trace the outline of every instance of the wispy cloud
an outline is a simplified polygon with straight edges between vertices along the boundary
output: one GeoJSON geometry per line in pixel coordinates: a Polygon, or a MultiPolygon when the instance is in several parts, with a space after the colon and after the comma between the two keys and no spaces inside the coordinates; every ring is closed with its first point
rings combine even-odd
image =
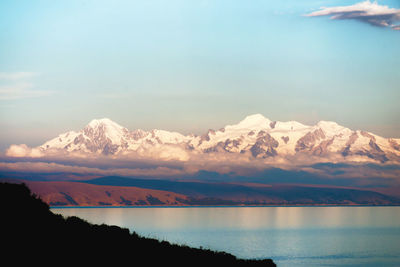
{"type": "Polygon", "coordinates": [[[28,79],[37,76],[38,74],[34,72],[0,72],[0,80],[17,80],[28,79]]]}
{"type": "Polygon", "coordinates": [[[97,96],[97,97],[107,99],[122,99],[127,97],[128,96],[127,94],[117,93],[102,93],[97,96]]]}
{"type": "Polygon", "coordinates": [[[34,90],[34,85],[31,83],[27,83],[23,82],[25,83],[18,83],[10,85],[2,86],[0,86],[0,100],[9,100],[14,99],[29,98],[47,96],[53,93],[51,92],[53,91],[38,90],[34,90]]]}
{"type": "Polygon", "coordinates": [[[93,167],[70,165],[60,163],[48,162],[0,162],[0,170],[3,171],[19,172],[48,173],[57,173],[62,172],[79,174],[84,175],[97,175],[106,176],[110,175],[133,176],[148,176],[152,177],[156,176],[161,177],[166,176],[181,175],[184,173],[180,170],[163,167],[147,168],[112,168],[108,169],[93,167]],[[164,175],[167,173],[169,175],[164,175]]]}
{"type": "Polygon", "coordinates": [[[39,90],[35,89],[35,85],[30,81],[33,77],[37,76],[39,74],[32,72],[0,72],[0,100],[9,100],[14,99],[29,98],[46,96],[52,94],[52,91],[43,90],[39,90]]]}
{"type": "Polygon", "coordinates": [[[324,16],[331,16],[330,18],[334,20],[357,20],[374,26],[390,28],[394,30],[400,30],[400,9],[390,8],[384,5],[380,5],[376,2],[364,1],[356,4],[347,6],[325,7],[321,7],[320,10],[310,13],[305,16],[311,17],[324,16]]]}

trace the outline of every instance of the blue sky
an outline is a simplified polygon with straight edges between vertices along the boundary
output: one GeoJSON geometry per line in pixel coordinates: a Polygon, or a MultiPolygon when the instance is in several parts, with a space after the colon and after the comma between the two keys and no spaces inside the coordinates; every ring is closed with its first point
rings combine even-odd
{"type": "MultiPolygon", "coordinates": [[[[355,19],[333,20],[327,16],[317,17],[304,16],[323,7],[352,5],[361,1],[339,0],[335,1],[295,0],[271,1],[221,1],[21,1],[0,1],[0,150],[14,143],[37,145],[67,130],[79,130],[92,119],[107,117],[131,129],[141,128],[146,130],[154,128],[179,131],[183,133],[201,133],[210,128],[219,128],[238,121],[251,113],[261,113],[272,120],[297,120],[303,123],[312,124],[320,120],[332,120],[352,129],[367,130],[386,137],[400,137],[400,31],[374,26],[355,19]]],[[[400,9],[399,0],[380,0],[378,4],[400,9]]]]}

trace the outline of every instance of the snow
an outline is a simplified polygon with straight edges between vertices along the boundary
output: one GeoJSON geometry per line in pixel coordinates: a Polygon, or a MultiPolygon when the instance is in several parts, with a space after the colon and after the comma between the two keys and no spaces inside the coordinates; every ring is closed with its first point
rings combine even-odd
{"type": "Polygon", "coordinates": [[[61,149],[68,145],[69,143],[73,142],[75,138],[79,135],[79,133],[72,131],[71,131],[64,133],[59,135],[59,136],[48,141],[41,146],[40,147],[44,149],[51,148],[61,149]]]}
{"type": "Polygon", "coordinates": [[[335,122],[329,121],[321,121],[317,123],[316,127],[317,127],[323,130],[325,134],[326,135],[330,137],[341,134],[342,133],[351,134],[352,131],[349,129],[340,125],[335,122]]]}
{"type": "MultiPolygon", "coordinates": [[[[389,139],[383,137],[370,133],[373,137],[374,135],[377,145],[384,151],[391,152],[395,154],[400,155],[400,152],[392,148],[391,143],[390,145],[389,139]]],[[[400,142],[396,142],[399,144],[400,144],[400,142]]],[[[394,140],[396,140],[395,138],[394,140]]]]}
{"type": "Polygon", "coordinates": [[[362,135],[360,130],[357,130],[356,132],[358,136],[357,140],[355,141],[353,145],[351,145],[351,151],[364,150],[366,150],[363,148],[369,147],[370,140],[371,139],[367,137],[363,135],[362,135]]]}
{"type": "Polygon", "coordinates": [[[163,130],[158,130],[156,129],[152,131],[152,134],[157,138],[163,143],[169,143],[176,144],[189,141],[189,138],[177,132],[171,132],[163,130]]]}
{"type": "MultiPolygon", "coordinates": [[[[223,129],[214,132],[210,131],[204,136],[183,135],[177,132],[168,131],[155,129],[149,132],[138,130],[131,131],[107,118],[93,120],[82,130],[78,132],[70,131],[59,135],[43,144],[38,151],[45,151],[49,149],[62,149],[71,152],[75,151],[91,153],[84,143],[97,144],[111,141],[113,145],[118,145],[117,153],[124,154],[134,152],[151,157],[169,159],[188,160],[190,153],[203,153],[204,149],[211,148],[222,142],[225,146],[227,139],[239,141],[237,146],[230,146],[226,147],[232,152],[239,153],[243,150],[247,150],[255,144],[261,131],[263,131],[262,135],[269,134],[280,144],[276,149],[279,156],[292,155],[297,153],[295,149],[299,139],[320,129],[324,132],[325,138],[320,135],[313,141],[315,146],[328,141],[327,151],[341,154],[348,144],[351,143],[350,152],[365,151],[371,149],[369,144],[372,136],[381,149],[399,156],[400,151],[395,151],[387,139],[373,134],[359,131],[353,131],[332,121],[321,121],[314,125],[305,125],[296,121],[272,121],[260,114],[254,114],[246,117],[236,124],[228,125],[223,129]],[[358,136],[353,143],[348,141],[355,132],[358,136]],[[192,152],[186,148],[189,143],[193,148],[192,152]],[[86,141],[80,143],[81,138],[86,141]]],[[[27,154],[26,150],[21,147],[13,147],[14,155],[27,154]]],[[[102,153],[101,146],[96,153],[102,153]]],[[[399,143],[400,139],[391,139],[399,143]]]]}
{"type": "Polygon", "coordinates": [[[236,130],[244,130],[242,129],[248,130],[252,130],[269,129],[271,121],[267,118],[260,114],[255,114],[248,116],[237,124],[235,125],[229,125],[225,127],[225,130],[231,130],[229,131],[236,130]]]}
{"type": "Polygon", "coordinates": [[[294,121],[283,122],[277,121],[274,128],[273,127],[272,131],[279,132],[288,132],[302,130],[306,130],[310,128],[310,126],[305,125],[298,122],[294,121]]]}
{"type": "Polygon", "coordinates": [[[87,128],[91,128],[95,130],[93,131],[100,131],[103,126],[105,130],[105,134],[112,142],[114,144],[120,145],[122,140],[126,135],[129,131],[125,128],[118,124],[107,118],[102,118],[104,119],[96,119],[91,121],[86,127],[87,128]]]}
{"type": "Polygon", "coordinates": [[[123,127],[111,120],[107,118],[104,118],[100,119],[95,119],[91,120],[87,126],[90,127],[95,128],[101,125],[108,125],[112,127],[123,127]]]}

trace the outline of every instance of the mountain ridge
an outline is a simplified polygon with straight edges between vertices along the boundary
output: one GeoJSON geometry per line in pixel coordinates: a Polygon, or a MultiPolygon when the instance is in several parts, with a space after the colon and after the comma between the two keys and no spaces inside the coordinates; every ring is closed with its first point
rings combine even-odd
{"type": "Polygon", "coordinates": [[[254,114],[246,117],[237,124],[228,125],[218,130],[211,129],[202,135],[184,135],[178,132],[154,129],[149,131],[138,129],[131,131],[108,118],[94,119],[79,132],[69,131],[54,138],[35,148],[28,148],[23,145],[12,145],[6,152],[6,156],[17,157],[24,156],[28,157],[43,156],[59,152],[91,155],[121,156],[133,153],[139,156],[169,160],[190,161],[193,157],[202,155],[235,154],[241,155],[249,159],[255,158],[268,160],[282,158],[309,156],[325,161],[353,161],[357,162],[400,163],[400,139],[382,137],[369,132],[358,130],[352,130],[331,121],[321,121],[314,125],[307,125],[294,121],[283,122],[270,120],[261,114],[254,114]]]}

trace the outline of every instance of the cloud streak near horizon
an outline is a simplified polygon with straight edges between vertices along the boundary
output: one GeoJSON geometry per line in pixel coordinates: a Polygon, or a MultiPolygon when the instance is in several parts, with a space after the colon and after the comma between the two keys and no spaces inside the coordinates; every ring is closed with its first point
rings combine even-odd
{"type": "MultiPolygon", "coordinates": [[[[252,159],[251,165],[245,155],[234,155],[227,153],[215,158],[211,155],[204,156],[195,154],[190,161],[154,159],[139,156],[135,153],[118,157],[110,157],[99,155],[92,157],[87,157],[75,155],[58,154],[34,156],[35,152],[30,151],[26,154],[22,154],[18,157],[0,156],[0,172],[5,178],[10,173],[40,174],[59,176],[61,180],[68,180],[72,177],[79,179],[84,179],[93,177],[114,175],[130,177],[167,178],[178,179],[194,177],[203,171],[211,173],[211,178],[215,174],[219,177],[236,177],[266,180],[270,179],[277,180],[290,178],[291,181],[302,183],[304,179],[309,180],[318,179],[330,184],[342,183],[345,179],[349,183],[366,184],[373,184],[400,183],[400,166],[387,164],[380,165],[369,162],[353,163],[349,164],[341,162],[332,163],[324,162],[315,163],[309,156],[305,156],[300,159],[263,159],[252,159]]],[[[28,148],[25,146],[20,149],[28,148]]]]}
{"type": "Polygon", "coordinates": [[[93,165],[93,161],[82,159],[72,159],[63,161],[47,159],[20,158],[9,161],[3,157],[4,162],[0,160],[0,178],[11,178],[33,180],[37,179],[59,181],[84,180],[107,176],[118,176],[145,179],[159,179],[188,180],[193,179],[198,180],[207,179],[223,182],[248,181],[252,182],[256,181],[268,183],[320,184],[343,186],[375,186],[379,187],[396,186],[400,185],[400,166],[382,166],[371,164],[318,164],[306,166],[299,166],[288,169],[279,167],[265,166],[259,169],[254,167],[251,171],[247,166],[236,163],[226,162],[224,166],[210,166],[201,162],[189,163],[174,162],[163,166],[163,162],[132,162],[128,163],[117,159],[105,162],[100,158],[100,163],[93,165]],[[222,168],[229,172],[220,172],[222,168]]]}
{"type": "Polygon", "coordinates": [[[31,98],[38,97],[47,96],[53,93],[52,91],[44,90],[39,90],[35,89],[35,84],[29,80],[39,75],[33,72],[0,72],[0,100],[12,100],[24,98],[31,98]]]}
{"type": "Polygon", "coordinates": [[[347,6],[325,7],[321,7],[320,10],[304,15],[310,17],[329,16],[333,20],[355,20],[375,26],[380,27],[386,28],[390,28],[394,30],[400,30],[400,9],[390,8],[384,5],[380,5],[376,2],[364,1],[356,4],[347,6]]]}

